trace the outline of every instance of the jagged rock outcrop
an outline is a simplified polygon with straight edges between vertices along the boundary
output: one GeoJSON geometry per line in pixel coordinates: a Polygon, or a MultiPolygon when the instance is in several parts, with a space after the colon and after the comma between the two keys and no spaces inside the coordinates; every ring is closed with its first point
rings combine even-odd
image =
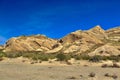
{"type": "Polygon", "coordinates": [[[64,47],[64,53],[70,53],[74,52],[78,54],[85,52],[85,51],[90,49],[91,48],[95,45],[99,44],[103,44],[105,43],[101,40],[106,39],[107,39],[107,35],[106,35],[104,30],[99,26],[97,26],[89,30],[85,31],[78,30],[78,31],[73,32],[69,34],[63,38],[62,39],[64,47]]]}
{"type": "Polygon", "coordinates": [[[54,45],[58,44],[57,43],[57,40],[51,39],[46,37],[46,36],[39,35],[36,35],[32,36],[22,36],[14,38],[12,38],[6,42],[5,47],[5,48],[4,52],[8,52],[21,51],[45,51],[52,50],[54,45]]]}
{"type": "Polygon", "coordinates": [[[120,53],[120,51],[115,47],[108,44],[104,45],[100,47],[99,47],[92,52],[87,55],[93,56],[95,55],[106,56],[115,55],[119,55],[120,53]]]}
{"type": "Polygon", "coordinates": [[[108,39],[108,35],[106,34],[105,30],[104,30],[98,25],[93,28],[89,30],[88,29],[89,34],[95,35],[94,36],[98,39],[108,39]]]}
{"type": "Polygon", "coordinates": [[[96,55],[103,55],[107,56],[114,55],[120,55],[120,29],[119,27],[108,30],[104,30],[98,25],[93,28],[89,30],[78,30],[69,34],[62,38],[57,40],[46,37],[47,36],[40,35],[26,36],[14,37],[8,40],[4,46],[4,52],[13,52],[20,51],[24,52],[25,51],[29,52],[30,51],[37,51],[42,52],[47,54],[51,53],[55,53],[59,52],[67,54],[71,53],[78,54],[87,54],[91,56],[96,55]]]}
{"type": "Polygon", "coordinates": [[[113,28],[106,31],[107,36],[108,34],[109,40],[116,41],[120,41],[120,27],[115,27],[117,28],[113,28]]]}

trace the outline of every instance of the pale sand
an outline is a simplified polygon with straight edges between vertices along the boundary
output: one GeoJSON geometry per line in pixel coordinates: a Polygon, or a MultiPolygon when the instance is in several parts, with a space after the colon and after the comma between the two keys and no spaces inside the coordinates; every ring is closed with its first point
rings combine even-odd
{"type": "Polygon", "coordinates": [[[27,59],[23,59],[27,61],[26,62],[22,62],[23,58],[19,58],[17,59],[6,59],[0,62],[0,80],[120,80],[120,68],[101,68],[100,65],[102,63],[90,63],[86,61],[75,61],[72,65],[68,65],[64,63],[56,62],[51,63],[47,62],[38,63],[32,64],[29,63],[31,62],[27,59]],[[103,76],[107,73],[111,74],[111,75],[115,74],[119,77],[116,79],[114,79],[110,77],[107,77],[103,76]],[[93,72],[97,75],[93,78],[90,78],[88,75],[92,72],[93,72]],[[76,79],[71,79],[69,78],[73,77],[76,79]],[[87,67],[83,66],[85,65],[89,65],[87,67]],[[82,77],[80,76],[81,74],[82,76],[82,77]]]}

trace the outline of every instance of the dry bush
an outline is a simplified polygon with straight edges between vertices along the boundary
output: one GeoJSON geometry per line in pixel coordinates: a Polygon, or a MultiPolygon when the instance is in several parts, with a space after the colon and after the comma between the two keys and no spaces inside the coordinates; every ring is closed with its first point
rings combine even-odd
{"type": "Polygon", "coordinates": [[[93,72],[92,71],[89,75],[89,77],[95,77],[95,73],[93,72]]]}
{"type": "Polygon", "coordinates": [[[110,77],[112,76],[108,73],[107,73],[103,76],[110,77]]]}
{"type": "Polygon", "coordinates": [[[4,60],[2,59],[4,58],[0,58],[0,61],[4,60]]]}
{"type": "Polygon", "coordinates": [[[69,79],[78,79],[74,76],[70,76],[70,77],[67,78],[69,79]]]}
{"type": "Polygon", "coordinates": [[[68,65],[72,65],[72,63],[67,60],[66,63],[68,65]]]}
{"type": "Polygon", "coordinates": [[[42,63],[42,60],[38,60],[38,63],[42,63]]]}
{"type": "Polygon", "coordinates": [[[83,75],[80,75],[80,77],[83,77],[83,75]]]}
{"type": "Polygon", "coordinates": [[[107,64],[104,64],[100,67],[105,68],[109,67],[108,66],[107,64]]]}
{"type": "Polygon", "coordinates": [[[29,63],[32,64],[34,64],[34,62],[29,63]]]}
{"type": "Polygon", "coordinates": [[[120,68],[120,65],[116,64],[118,63],[113,63],[112,67],[115,68],[120,68]]]}
{"type": "Polygon", "coordinates": [[[27,60],[22,60],[22,62],[25,62],[27,60]]]}
{"type": "Polygon", "coordinates": [[[113,79],[117,79],[119,77],[115,74],[114,74],[111,76],[113,79]]]}
{"type": "Polygon", "coordinates": [[[113,65],[110,65],[104,64],[100,67],[105,68],[110,68],[108,67],[113,68],[120,68],[120,65],[116,64],[118,63],[113,63],[113,65]]]}
{"type": "Polygon", "coordinates": [[[117,79],[119,77],[115,74],[111,75],[112,74],[107,73],[103,76],[110,77],[114,78],[112,79],[117,79]]]}

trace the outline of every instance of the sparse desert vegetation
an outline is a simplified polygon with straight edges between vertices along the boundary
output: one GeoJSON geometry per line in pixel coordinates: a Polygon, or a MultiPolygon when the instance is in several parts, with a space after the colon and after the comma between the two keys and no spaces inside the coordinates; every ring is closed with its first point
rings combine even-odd
{"type": "MultiPolygon", "coordinates": [[[[42,52],[34,52],[36,51],[32,52],[12,52],[8,53],[4,52],[1,50],[0,51],[0,58],[2,59],[4,57],[10,58],[14,58],[21,57],[21,56],[32,60],[36,60],[47,61],[50,59],[55,59],[56,57],[57,61],[66,61],[66,62],[72,58],[74,58],[76,60],[88,60],[90,62],[97,62],[110,60],[115,62],[119,62],[120,60],[120,56],[119,55],[115,56],[116,55],[106,56],[102,56],[98,55],[90,56],[86,54],[81,54],[75,55],[74,53],[68,54],[60,53],[56,53],[46,54],[42,52]]],[[[117,67],[117,64],[115,64],[113,65],[117,67]]],[[[105,65],[101,66],[103,67],[107,66],[105,65]]]]}
{"type": "MultiPolygon", "coordinates": [[[[37,35],[25,36],[25,35],[18,37],[9,39],[4,46],[0,46],[0,76],[1,80],[17,80],[15,79],[22,80],[73,80],[71,79],[78,80],[91,80],[89,79],[96,80],[110,80],[108,79],[116,80],[120,80],[120,69],[119,71],[120,65],[120,40],[118,36],[116,33],[114,35],[114,31],[108,30],[107,31],[103,30],[100,26],[97,26],[92,29],[85,31],[77,31],[73,32],[58,40],[59,39],[53,39],[46,36],[41,35],[37,35]]],[[[117,30],[117,34],[120,33],[117,30]]]]}

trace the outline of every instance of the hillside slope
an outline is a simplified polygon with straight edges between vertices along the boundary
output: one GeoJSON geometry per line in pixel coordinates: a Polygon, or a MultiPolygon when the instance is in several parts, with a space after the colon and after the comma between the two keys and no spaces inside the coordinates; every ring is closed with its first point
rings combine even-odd
{"type": "Polygon", "coordinates": [[[47,37],[42,35],[24,36],[15,37],[8,40],[4,46],[4,52],[16,52],[16,51],[20,52],[24,52],[37,51],[49,54],[50,53],[56,53],[60,52],[66,54],[72,53],[75,54],[89,54],[91,56],[96,55],[100,55],[100,54],[108,56],[109,55],[120,55],[120,29],[119,27],[107,30],[106,31],[104,30],[98,25],[89,30],[78,30],[69,34],[62,38],[57,40],[53,39],[47,37]]]}

